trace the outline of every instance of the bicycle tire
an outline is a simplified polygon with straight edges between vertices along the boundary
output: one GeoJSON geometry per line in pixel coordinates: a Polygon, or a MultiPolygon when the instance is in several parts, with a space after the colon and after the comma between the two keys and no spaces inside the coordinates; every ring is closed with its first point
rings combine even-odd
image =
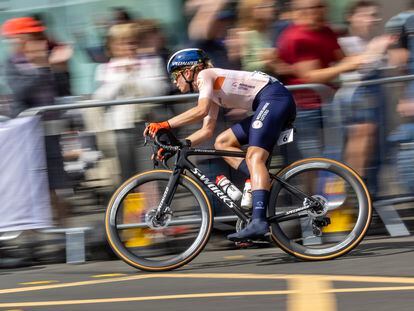
{"type": "Polygon", "coordinates": [[[211,205],[205,192],[195,180],[185,175],[181,175],[177,187],[181,187],[189,192],[189,196],[192,197],[199,206],[201,218],[200,230],[197,234],[193,243],[180,254],[167,259],[151,260],[135,253],[125,243],[122,238],[122,232],[119,228],[118,219],[123,211],[121,207],[125,199],[132,190],[152,182],[168,182],[173,171],[167,170],[152,170],[135,175],[126,181],[116,190],[111,199],[106,210],[105,223],[106,236],[110,246],[119,258],[128,264],[136,268],[146,271],[164,271],[176,269],[188,263],[196,257],[203,249],[207,243],[212,230],[213,216],[211,205]]]}
{"type": "MultiPolygon", "coordinates": [[[[320,248],[318,247],[314,249],[308,246],[298,243],[287,234],[288,229],[282,229],[283,223],[274,222],[270,224],[271,232],[271,238],[279,247],[288,253],[302,260],[314,261],[334,259],[347,253],[356,247],[362,240],[366,233],[371,221],[372,213],[372,202],[367,188],[359,175],[349,167],[337,161],[324,158],[309,158],[295,162],[278,172],[277,176],[288,182],[300,174],[306,172],[312,172],[320,169],[327,172],[334,174],[344,179],[355,192],[355,196],[358,203],[359,211],[355,225],[343,241],[334,247],[320,248]]],[[[278,209],[277,202],[283,187],[280,183],[275,182],[272,186],[268,211],[268,216],[275,215],[278,209]]]]}

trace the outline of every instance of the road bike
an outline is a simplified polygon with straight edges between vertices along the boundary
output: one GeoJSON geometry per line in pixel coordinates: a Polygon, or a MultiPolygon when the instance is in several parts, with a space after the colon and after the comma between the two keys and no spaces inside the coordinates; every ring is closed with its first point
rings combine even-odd
{"type": "MultiPolygon", "coordinates": [[[[246,153],[211,149],[194,148],[181,143],[170,131],[162,130],[150,142],[155,155],[161,147],[167,153],[162,163],[169,168],[167,160],[175,160],[172,169],[156,169],[137,174],[124,182],[114,193],[108,205],[105,218],[106,235],[110,245],[117,256],[131,266],[147,271],[165,271],[175,269],[188,263],[200,253],[208,242],[213,226],[212,198],[216,197],[218,202],[231,210],[237,217],[237,231],[249,223],[251,211],[242,208],[225,193],[195,165],[188,158],[204,156],[246,157],[246,153]]],[[[270,229],[270,239],[284,251],[300,259],[313,261],[333,259],[345,254],[357,246],[363,238],[370,224],[372,212],[372,204],[366,185],[357,173],[342,163],[328,158],[307,158],[295,162],[274,173],[269,172],[272,181],[267,216],[270,229]]]]}

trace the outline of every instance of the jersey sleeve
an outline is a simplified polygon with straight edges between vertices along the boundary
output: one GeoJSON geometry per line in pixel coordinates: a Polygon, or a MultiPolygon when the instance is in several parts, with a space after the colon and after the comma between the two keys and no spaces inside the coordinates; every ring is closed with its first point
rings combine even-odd
{"type": "Polygon", "coordinates": [[[206,98],[211,99],[213,98],[212,93],[213,95],[213,78],[206,70],[199,72],[197,79],[197,83],[199,91],[199,99],[206,98]]]}

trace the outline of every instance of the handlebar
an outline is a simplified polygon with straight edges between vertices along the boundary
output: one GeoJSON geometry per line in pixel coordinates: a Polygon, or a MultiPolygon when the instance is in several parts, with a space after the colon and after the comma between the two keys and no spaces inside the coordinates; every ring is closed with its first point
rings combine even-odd
{"type": "Polygon", "coordinates": [[[158,166],[158,163],[161,163],[164,168],[171,169],[168,165],[167,161],[179,151],[183,146],[183,145],[175,136],[172,132],[166,129],[160,129],[153,138],[151,135],[145,135],[145,140],[144,145],[148,145],[148,141],[152,147],[153,151],[153,156],[152,158],[154,162],[154,167],[158,166]],[[164,155],[163,159],[157,159],[157,154],[160,148],[164,149],[164,155]]]}
{"type": "Polygon", "coordinates": [[[177,152],[179,150],[181,146],[179,141],[171,131],[164,129],[160,129],[156,134],[154,138],[154,140],[155,144],[164,149],[167,151],[177,152]],[[160,138],[164,135],[166,135],[171,145],[167,145],[159,140],[161,139],[160,138]],[[176,143],[176,145],[173,144],[176,143]]]}

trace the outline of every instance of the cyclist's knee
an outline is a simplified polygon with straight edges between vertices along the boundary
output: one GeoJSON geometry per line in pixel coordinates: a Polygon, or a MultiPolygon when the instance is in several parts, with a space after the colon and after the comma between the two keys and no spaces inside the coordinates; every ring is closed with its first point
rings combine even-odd
{"type": "Polygon", "coordinates": [[[249,168],[253,166],[261,165],[261,164],[265,165],[269,154],[266,150],[258,147],[249,147],[246,154],[246,161],[249,168]]]}
{"type": "Polygon", "coordinates": [[[225,147],[238,147],[239,144],[238,143],[236,139],[227,133],[227,131],[226,131],[217,136],[217,137],[214,144],[214,148],[216,149],[220,149],[222,150],[227,148],[225,147]]]}

